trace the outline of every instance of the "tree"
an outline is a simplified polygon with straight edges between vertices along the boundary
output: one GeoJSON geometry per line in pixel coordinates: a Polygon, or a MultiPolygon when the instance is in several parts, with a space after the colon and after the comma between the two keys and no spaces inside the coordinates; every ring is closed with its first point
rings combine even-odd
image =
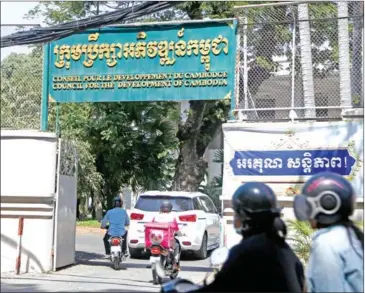
{"type": "Polygon", "coordinates": [[[1,62],[1,128],[22,129],[31,129],[38,128],[40,124],[40,111],[42,80],[42,56],[38,51],[34,51],[29,54],[22,54],[12,53],[1,62]]]}
{"type": "Polygon", "coordinates": [[[88,126],[91,118],[91,113],[92,109],[91,104],[86,103],[80,104],[64,104],[56,105],[53,103],[50,108],[49,121],[49,131],[56,131],[59,127],[61,138],[71,140],[75,143],[78,154],[78,177],[77,194],[79,201],[78,209],[82,215],[88,214],[88,198],[93,195],[98,193],[104,183],[104,179],[102,175],[96,168],[96,156],[94,152],[88,136],[85,130],[88,126]],[[57,116],[57,107],[59,107],[59,113],[57,116]]]}
{"type": "MultiPolygon", "coordinates": [[[[207,167],[207,163],[203,156],[208,145],[221,128],[221,125],[227,120],[230,108],[229,102],[225,101],[190,101],[190,107],[187,119],[185,123],[180,123],[178,135],[180,143],[180,153],[177,163],[174,184],[175,190],[184,190],[193,191],[198,190],[200,184],[204,178],[205,171],[207,167]]],[[[262,82],[268,78],[275,65],[272,61],[272,57],[275,53],[283,51],[283,47],[280,42],[288,37],[279,29],[271,24],[265,24],[256,30],[252,41],[255,46],[255,52],[250,52],[253,57],[250,64],[249,79],[249,86],[251,94],[255,94],[262,82]]],[[[190,19],[200,19],[204,17],[214,18],[235,17],[233,6],[247,4],[247,2],[194,2],[187,2],[180,6],[180,9],[186,12],[190,19]]],[[[258,14],[267,19],[269,14],[265,15],[264,10],[260,9],[257,13],[253,12],[252,18],[258,14]]],[[[285,16],[286,11],[281,7],[272,8],[279,14],[285,16]]]]}
{"type": "MultiPolygon", "coordinates": [[[[206,148],[228,117],[230,106],[227,101],[189,101],[190,107],[186,121],[180,121],[177,134],[179,151],[176,163],[173,188],[177,190],[197,190],[204,177],[207,164],[203,156],[206,148]]],[[[291,32],[286,26],[276,24],[278,20],[288,20],[288,7],[284,6],[254,9],[250,10],[249,21],[255,22],[260,17],[260,25],[255,25],[253,31],[251,26],[249,46],[250,65],[248,84],[252,96],[256,93],[263,81],[270,77],[277,66],[271,58],[276,55],[288,54],[286,49],[291,41],[291,32]]],[[[231,17],[235,15],[233,7],[237,4],[243,4],[247,2],[203,2],[193,1],[184,3],[158,16],[145,16],[141,21],[180,19],[194,19],[231,17]]],[[[61,22],[60,15],[64,14],[68,17],[62,21],[78,18],[95,12],[94,2],[83,2],[83,9],[65,3],[53,2],[47,6],[49,8],[44,16],[49,19],[49,23],[61,22]],[[58,12],[54,13],[55,8],[58,12]],[[66,9],[67,13],[62,10],[66,9]]],[[[314,38],[313,71],[318,63],[324,64],[326,69],[331,70],[337,66],[336,62],[328,62],[322,60],[328,60],[337,53],[335,49],[323,52],[320,48],[328,39],[332,45],[333,34],[324,29],[323,35],[319,36],[317,31],[323,31],[319,29],[313,31],[314,38]]],[[[108,106],[103,109],[105,115],[116,115],[119,110],[123,112],[125,108],[114,103],[113,106],[108,106]]],[[[312,13],[321,17],[332,16],[332,10],[326,10],[326,6],[322,6],[312,13]]],[[[106,125],[96,125],[97,129],[103,132],[102,138],[107,130],[106,125]]],[[[119,136],[110,139],[110,144],[105,144],[104,139],[100,138],[103,147],[112,146],[112,141],[119,136]]],[[[123,176],[124,180],[129,177],[129,183],[137,182],[137,177],[123,176]]],[[[325,22],[320,22],[319,28],[330,26],[325,22]]],[[[100,162],[105,160],[104,155],[96,158],[100,162]]],[[[113,9],[115,4],[108,3],[108,9],[113,9]]],[[[136,167],[134,174],[142,174],[136,167]]],[[[101,103],[92,107],[102,107],[101,103]]],[[[98,9],[105,8],[104,3],[98,9]]],[[[148,178],[143,178],[144,182],[148,182],[148,178]]],[[[102,164],[98,163],[99,171],[102,164]]],[[[105,118],[103,123],[110,120],[105,118]]],[[[91,145],[98,145],[95,141],[91,145]]],[[[138,182],[135,186],[142,184],[138,182]]]]}
{"type": "MultiPolygon", "coordinates": [[[[59,118],[62,137],[66,137],[77,141],[77,145],[88,151],[84,156],[80,156],[80,160],[85,160],[86,167],[80,169],[89,171],[96,176],[89,176],[85,173],[79,176],[86,176],[83,181],[95,180],[95,184],[85,185],[96,187],[79,193],[92,195],[94,210],[100,210],[102,206],[110,208],[112,199],[123,185],[130,185],[134,190],[150,188],[161,189],[168,187],[170,183],[176,155],[176,127],[170,122],[178,117],[176,103],[94,103],[82,104],[63,104],[59,106],[60,113],[59,118]]],[[[100,2],[84,1],[83,3],[41,2],[34,10],[29,12],[28,17],[43,16],[48,24],[56,24],[99,13],[106,9],[112,9],[130,6],[135,4],[130,2],[100,2]]],[[[169,17],[169,11],[155,15],[160,18],[169,17]]],[[[53,121],[55,118],[55,109],[53,109],[53,121]]]]}
{"type": "Polygon", "coordinates": [[[123,185],[130,185],[135,192],[139,187],[143,189],[163,189],[169,186],[171,179],[171,171],[174,161],[174,151],[176,151],[177,141],[175,135],[176,131],[172,118],[176,109],[171,103],[139,103],[94,103],[93,108],[93,117],[87,129],[87,134],[93,147],[93,151],[96,155],[96,167],[106,180],[103,191],[104,197],[108,199],[108,206],[110,206],[112,197],[118,192],[123,185]]]}
{"type": "MultiPolygon", "coordinates": [[[[220,129],[222,124],[227,119],[230,106],[228,101],[190,101],[190,107],[187,120],[186,122],[180,121],[177,136],[179,140],[179,155],[176,165],[173,188],[177,190],[186,190],[190,191],[197,190],[204,177],[207,164],[203,156],[207,146],[220,129]]],[[[205,17],[213,18],[224,17],[234,17],[233,6],[237,4],[243,4],[246,2],[200,2],[194,1],[182,4],[168,17],[172,18],[175,17],[195,19],[201,19],[205,17]]],[[[258,88],[261,82],[270,76],[269,72],[271,68],[264,67],[265,62],[252,62],[252,68],[250,73],[260,73],[259,78],[251,79],[251,88],[258,88]]],[[[264,48],[264,46],[258,46],[260,49],[257,54],[261,61],[265,59],[271,59],[273,52],[277,49],[274,44],[270,50],[264,48]]],[[[262,30],[268,34],[275,44],[276,33],[270,33],[271,27],[266,26],[262,30]]],[[[79,9],[75,9],[71,12],[65,14],[73,17],[79,13],[79,9]]],[[[257,41],[261,44],[266,43],[267,39],[262,38],[257,41]]],[[[53,18],[52,10],[45,17],[53,18]]],[[[70,5],[67,9],[73,9],[70,5]]],[[[56,18],[58,22],[60,18],[56,18]]]]}

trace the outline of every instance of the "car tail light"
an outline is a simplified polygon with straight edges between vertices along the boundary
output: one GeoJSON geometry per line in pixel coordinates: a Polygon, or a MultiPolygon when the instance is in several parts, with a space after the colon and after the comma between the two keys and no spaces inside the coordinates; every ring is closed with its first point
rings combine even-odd
{"type": "Polygon", "coordinates": [[[155,254],[154,255],[162,253],[161,252],[161,251],[160,247],[156,246],[153,246],[151,249],[151,254],[155,254]]]}
{"type": "Polygon", "coordinates": [[[111,241],[111,245],[115,246],[120,245],[120,239],[118,238],[112,238],[111,241]]]}
{"type": "Polygon", "coordinates": [[[144,214],[132,213],[130,217],[132,221],[133,220],[142,220],[144,218],[144,214]]]}
{"type": "Polygon", "coordinates": [[[182,244],[186,246],[191,246],[191,242],[187,241],[183,241],[182,244]]]}
{"type": "Polygon", "coordinates": [[[135,240],[130,240],[130,243],[134,244],[138,243],[138,240],[134,239],[135,240]]]}
{"type": "Polygon", "coordinates": [[[195,215],[181,215],[183,216],[179,216],[179,220],[183,222],[196,222],[197,218],[197,216],[195,215]]]}

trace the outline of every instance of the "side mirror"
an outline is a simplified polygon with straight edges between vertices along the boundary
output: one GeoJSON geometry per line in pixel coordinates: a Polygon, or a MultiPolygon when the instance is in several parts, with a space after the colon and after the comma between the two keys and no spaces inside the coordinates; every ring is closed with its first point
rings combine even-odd
{"type": "Polygon", "coordinates": [[[214,267],[222,265],[228,258],[229,253],[229,249],[225,247],[223,247],[221,248],[215,249],[212,253],[210,259],[210,265],[214,267]]]}

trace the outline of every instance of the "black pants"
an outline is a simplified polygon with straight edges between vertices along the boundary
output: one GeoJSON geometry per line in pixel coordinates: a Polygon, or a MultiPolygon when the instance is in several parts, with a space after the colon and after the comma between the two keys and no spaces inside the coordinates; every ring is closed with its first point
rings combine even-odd
{"type": "MultiPolygon", "coordinates": [[[[105,249],[105,253],[106,255],[110,255],[110,243],[108,241],[111,236],[107,233],[106,233],[103,239],[105,249]]],[[[122,253],[125,254],[127,250],[127,231],[123,237],[122,235],[123,240],[122,247],[122,253]]]]}

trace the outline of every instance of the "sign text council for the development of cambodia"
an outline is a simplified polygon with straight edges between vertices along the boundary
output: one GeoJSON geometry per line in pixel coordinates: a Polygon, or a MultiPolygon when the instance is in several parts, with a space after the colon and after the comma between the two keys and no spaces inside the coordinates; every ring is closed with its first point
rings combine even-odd
{"type": "Polygon", "coordinates": [[[85,31],[51,43],[48,49],[48,72],[49,94],[52,99],[58,102],[91,102],[114,101],[154,101],[205,100],[228,99],[232,98],[234,90],[234,79],[236,51],[236,24],[234,20],[229,20],[220,22],[168,24],[164,25],[150,25],[134,27],[116,27],[85,31]]]}

